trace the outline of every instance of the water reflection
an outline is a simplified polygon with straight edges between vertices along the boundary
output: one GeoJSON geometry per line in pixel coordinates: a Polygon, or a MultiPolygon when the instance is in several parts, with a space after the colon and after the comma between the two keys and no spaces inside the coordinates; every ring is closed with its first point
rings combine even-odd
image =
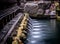
{"type": "Polygon", "coordinates": [[[30,40],[26,43],[29,44],[58,44],[58,41],[60,40],[58,40],[60,36],[59,32],[60,32],[59,28],[60,30],[60,22],[56,21],[56,19],[48,20],[39,20],[31,19],[34,20],[30,23],[32,23],[32,28],[29,35],[27,39],[28,39],[30,40]],[[34,41],[33,42],[33,40],[34,40],[34,41]]]}
{"type": "Polygon", "coordinates": [[[59,42],[60,40],[60,21],[58,21],[56,22],[57,32],[57,36],[59,42]]]}

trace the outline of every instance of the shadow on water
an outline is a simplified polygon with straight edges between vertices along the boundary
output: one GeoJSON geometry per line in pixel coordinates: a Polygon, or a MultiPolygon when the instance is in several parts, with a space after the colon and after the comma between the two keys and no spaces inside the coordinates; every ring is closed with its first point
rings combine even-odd
{"type": "Polygon", "coordinates": [[[60,44],[60,21],[56,21],[57,33],[57,42],[60,44]]]}
{"type": "Polygon", "coordinates": [[[29,33],[28,38],[27,38],[29,41],[26,44],[59,44],[59,41],[60,41],[60,22],[55,19],[52,19],[52,20],[36,20],[36,19],[32,19],[32,21],[33,23],[32,23],[33,26],[32,27],[34,27],[34,28],[31,30],[31,32],[29,33]],[[40,27],[34,27],[35,24],[38,24],[40,27]],[[45,28],[43,25],[47,25],[45,28]],[[34,33],[34,32],[37,32],[37,33],[34,33]],[[34,23],[36,23],[34,24],[34,23]],[[39,23],[41,23],[39,24],[39,23]],[[35,38],[34,37],[35,36],[35,38]],[[35,22],[34,21],[35,21],[35,22]],[[42,27],[41,27],[42,26],[42,27]],[[35,29],[36,29],[36,30],[35,29]],[[40,30],[40,31],[39,31],[40,30]],[[34,34],[33,33],[34,33],[34,34]],[[39,33],[40,33],[40,34],[39,33]],[[33,37],[32,37],[33,36],[33,37]]]}
{"type": "Polygon", "coordinates": [[[55,38],[51,38],[47,40],[46,39],[46,43],[51,44],[60,44],[60,21],[54,20],[52,20],[52,27],[55,28],[55,33],[53,34],[57,34],[56,35],[52,37],[57,37],[55,38]]]}
{"type": "Polygon", "coordinates": [[[52,44],[60,44],[60,21],[54,20],[53,19],[51,24],[53,25],[51,25],[54,29],[55,27],[55,33],[53,34],[57,34],[56,35],[52,37],[57,37],[52,39],[53,38],[51,38],[47,40],[47,43],[52,44]]]}

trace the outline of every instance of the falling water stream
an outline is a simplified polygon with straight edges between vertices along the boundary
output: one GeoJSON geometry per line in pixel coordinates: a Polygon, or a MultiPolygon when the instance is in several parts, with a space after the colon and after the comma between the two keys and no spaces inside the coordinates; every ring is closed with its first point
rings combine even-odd
{"type": "Polygon", "coordinates": [[[59,33],[58,35],[59,31],[58,27],[59,29],[59,23],[55,20],[57,19],[46,20],[42,20],[34,19],[30,19],[31,25],[30,27],[28,26],[30,29],[29,28],[30,32],[28,34],[27,40],[28,40],[27,44],[58,44],[59,38],[59,33]]]}

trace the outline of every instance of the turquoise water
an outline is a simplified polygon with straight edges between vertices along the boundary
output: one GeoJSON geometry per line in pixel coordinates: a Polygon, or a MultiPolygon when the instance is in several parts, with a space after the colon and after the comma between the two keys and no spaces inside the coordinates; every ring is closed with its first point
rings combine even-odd
{"type": "Polygon", "coordinates": [[[48,20],[42,20],[32,19],[31,22],[32,25],[31,26],[30,32],[29,32],[27,40],[28,40],[27,44],[60,44],[58,42],[60,41],[59,37],[60,39],[60,22],[56,21],[56,19],[48,20]]]}

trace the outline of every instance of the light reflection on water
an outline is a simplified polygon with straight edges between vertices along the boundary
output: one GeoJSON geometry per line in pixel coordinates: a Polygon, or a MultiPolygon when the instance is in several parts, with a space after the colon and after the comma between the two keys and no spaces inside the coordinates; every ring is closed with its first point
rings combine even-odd
{"type": "Polygon", "coordinates": [[[59,37],[60,33],[59,35],[60,29],[59,31],[60,27],[60,22],[56,21],[56,19],[50,20],[35,20],[36,22],[35,21],[34,23],[34,18],[32,22],[33,27],[31,32],[27,39],[28,39],[30,40],[26,43],[29,44],[57,44],[59,40],[58,40],[60,36],[59,37]],[[34,25],[35,25],[35,26],[34,27],[34,25]],[[35,41],[32,41],[33,40],[35,41]]]}

